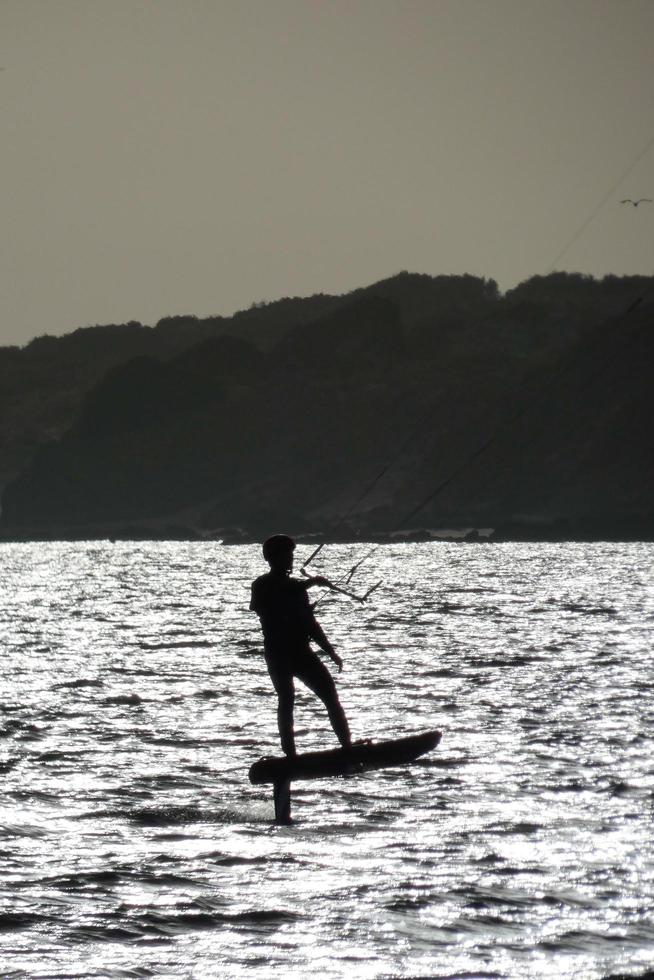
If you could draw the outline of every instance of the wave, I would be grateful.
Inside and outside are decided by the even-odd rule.
[[[58,684],[53,685],[53,690],[62,689],[98,688],[103,687],[103,681],[100,679],[92,679],[80,678],[75,680],[57,683]]]
[[[102,704],[108,706],[114,705],[139,706],[142,704],[142,698],[137,693],[129,693],[131,694],[115,695],[102,699]]]
[[[68,932],[71,939],[105,942],[135,942],[169,940],[192,931],[221,929],[227,926],[264,928],[275,931],[285,925],[297,922],[303,918],[302,914],[286,909],[255,909],[237,912],[198,910],[165,912],[153,910],[132,915],[126,915],[120,911],[109,917],[109,923],[93,923],[78,926]],[[119,924],[113,924],[112,919],[117,919]]]
[[[146,641],[138,641],[138,647],[145,650],[164,650],[168,649],[203,648],[207,648],[215,646],[215,642],[206,640],[194,639],[188,640],[153,643]]]
[[[77,820],[102,819],[124,820],[146,827],[181,826],[191,824],[241,824],[245,822],[259,822],[264,819],[269,823],[269,815],[260,817],[241,808],[212,808],[195,805],[166,805],[159,806],[117,809],[103,809],[78,815]]]
[[[48,921],[49,917],[35,913],[15,912],[0,912],[0,932],[7,932],[18,931],[31,928],[33,925],[42,924]]]

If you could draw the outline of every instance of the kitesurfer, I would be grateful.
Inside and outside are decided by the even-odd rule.
[[[283,534],[275,534],[263,543],[263,556],[270,566],[270,571],[253,581],[250,608],[259,615],[264,639],[265,661],[278,698],[278,724],[282,750],[288,756],[296,755],[293,718],[295,692],[294,677],[298,678],[323,701],[326,707],[332,727],[342,747],[350,748],[351,740],[349,726],[331,674],[310,645],[312,639],[329,657],[341,672],[343,664],[315,617],[307,595],[308,589],[313,586],[331,587],[329,581],[321,576],[309,577],[301,580],[291,577],[295,544],[292,538]]]

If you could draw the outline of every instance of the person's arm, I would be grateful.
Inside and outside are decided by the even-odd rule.
[[[331,582],[322,576],[308,577],[297,583],[302,586],[304,593],[304,601],[306,605],[307,620],[306,625],[308,635],[330,658],[335,664],[340,672],[343,668],[343,661],[335,651],[331,643],[326,636],[322,628],[313,615],[312,608],[308,601],[308,589],[313,585],[331,587]]]
[[[316,642],[321,649],[326,653],[335,664],[340,672],[343,668],[343,661],[335,651],[331,643],[326,636],[320,625],[312,615],[311,618],[308,630],[310,638]]]
[[[334,592],[339,593],[360,602],[364,602],[377,586],[375,586],[367,592],[365,596],[360,596],[344,588],[333,583],[328,579],[323,576],[319,576],[311,577],[307,576],[304,586],[306,590],[314,585],[317,585],[327,588]]]

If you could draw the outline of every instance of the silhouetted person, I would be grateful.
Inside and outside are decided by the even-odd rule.
[[[298,678],[323,701],[327,709],[332,726],[342,747],[350,747],[351,739],[348,723],[338,697],[335,683],[329,671],[310,646],[311,639],[327,654],[341,671],[342,663],[314,616],[306,591],[313,585],[329,586],[328,581],[320,576],[299,580],[291,577],[295,544],[291,537],[279,534],[267,539],[263,545],[263,555],[270,566],[270,571],[253,581],[250,608],[259,615],[263,634],[266,664],[278,698],[278,724],[282,749],[287,756],[295,755],[293,715],[295,694],[294,677]]]

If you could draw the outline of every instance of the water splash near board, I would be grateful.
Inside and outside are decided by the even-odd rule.
[[[249,780],[255,785],[272,783],[275,808],[275,820],[279,823],[289,823],[291,807],[290,787],[293,780],[304,780],[334,776],[352,776],[366,771],[409,764],[439,745],[442,733],[436,729],[408,736],[377,742],[368,741],[356,742],[349,748],[305,753],[290,757],[265,757],[254,763],[249,769]]]

